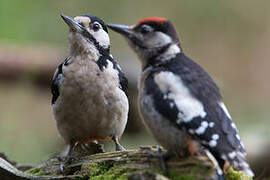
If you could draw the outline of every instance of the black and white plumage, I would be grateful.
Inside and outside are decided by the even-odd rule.
[[[234,169],[243,171],[250,176],[254,175],[247,162],[245,150],[239,136],[238,131],[229,114],[224,104],[218,87],[206,71],[184,54],[181,48],[177,34],[172,24],[166,18],[147,18],[140,21],[137,25],[130,26],[111,24],[107,26],[123,35],[127,40],[129,44],[135,51],[138,55],[141,61],[143,70],[140,81],[139,90],[139,103],[141,115],[147,127],[161,145],[162,145],[169,151],[182,156],[189,149],[191,145],[196,144],[204,148],[208,155],[212,155],[218,163],[221,169],[223,169],[225,162],[229,162]],[[199,151],[198,147],[191,151]]]
[[[128,112],[127,85],[127,80],[120,67],[110,53],[110,42],[106,26],[102,20],[94,16],[84,15],[73,18],[63,15],[61,16],[68,25],[70,29],[69,36],[69,56],[58,67],[54,75],[51,88],[52,94],[52,104],[54,116],[56,120],[58,131],[63,138],[70,146],[68,156],[76,143],[85,143],[92,141],[113,140],[116,145],[116,150],[125,150],[118,141],[123,133],[127,122]]]

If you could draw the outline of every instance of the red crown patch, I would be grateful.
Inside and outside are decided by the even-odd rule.
[[[169,21],[165,18],[159,17],[147,17],[149,18],[145,18],[143,19],[138,21],[139,24],[144,23],[151,21],[160,22],[164,22]]]

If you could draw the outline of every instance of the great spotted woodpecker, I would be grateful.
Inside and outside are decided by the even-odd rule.
[[[188,150],[191,155],[203,147],[209,156],[212,156],[220,166],[219,170],[223,169],[225,162],[229,162],[234,169],[243,171],[250,176],[254,175],[247,162],[245,149],[239,135],[235,124],[232,120],[223,102],[219,88],[205,70],[183,53],[176,30],[171,22],[164,18],[155,17],[142,19],[135,25],[130,26],[115,24],[109,24],[108,27],[124,36],[127,40],[132,49],[137,53],[142,65],[142,72],[139,87],[139,103],[140,113],[146,125],[157,141],[169,151],[181,156]]]
[[[69,150],[63,162],[67,162],[72,151],[76,143],[86,143],[90,141],[114,140],[116,146],[116,150],[125,150],[120,144],[119,139],[124,131],[127,121],[129,105],[126,93],[127,91],[127,80],[116,60],[110,55],[110,41],[106,25],[101,19],[95,16],[87,15],[77,16],[74,19],[62,14],[61,16],[69,27],[69,52],[67,58],[58,67],[54,75],[51,88],[52,94],[52,103],[53,113],[56,120],[57,127],[60,134],[69,146]]]

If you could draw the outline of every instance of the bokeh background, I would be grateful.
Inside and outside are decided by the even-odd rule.
[[[142,18],[152,16],[159,16],[168,18],[174,23],[179,33],[182,45],[186,54],[204,67],[220,86],[225,103],[238,127],[249,155],[249,159],[259,178],[270,175],[270,155],[269,151],[270,145],[270,95],[269,71],[270,65],[270,0],[228,0],[224,1],[216,0],[173,0],[169,1],[159,0],[117,0],[113,1],[103,0],[18,0],[0,0],[0,152],[5,152],[11,159],[23,164],[37,164],[62,150],[65,145],[57,132],[50,105],[51,96],[50,91],[50,82],[57,64],[64,59],[67,53],[67,39],[68,29],[60,17],[61,12],[71,16],[90,14],[96,15],[108,22],[114,23],[133,24]],[[129,93],[131,110],[127,130],[122,139],[122,144],[128,148],[137,148],[141,145],[157,144],[143,127],[136,111],[137,80],[140,70],[140,64],[135,55],[128,47],[124,39],[117,34],[110,32],[112,47],[112,53],[119,61],[123,69],[127,73],[130,83]]]

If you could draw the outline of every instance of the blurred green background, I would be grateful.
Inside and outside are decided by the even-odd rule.
[[[152,16],[159,16],[168,18],[174,23],[179,33],[182,45],[186,54],[204,67],[220,86],[225,102],[234,120],[238,126],[245,145],[248,151],[249,158],[258,175],[264,176],[269,172],[270,156],[267,150],[270,148],[270,122],[269,118],[270,96],[269,70],[270,66],[270,20],[270,1],[264,0],[228,0],[224,1],[216,0],[173,0],[169,1],[157,0],[138,0],[134,1],[126,0],[68,0],[0,0],[0,152],[4,152],[12,159],[24,164],[36,164],[63,150],[64,144],[57,132],[50,105],[51,96],[49,87],[51,78],[58,63],[64,59],[67,51],[67,39],[68,29],[60,17],[61,12],[71,16],[85,14],[96,15],[108,22],[113,23],[134,24],[141,18]],[[112,53],[119,61],[130,80],[130,89],[131,113],[127,130],[122,139],[122,144],[128,148],[136,148],[140,145],[156,144],[150,135],[143,128],[137,115],[136,108],[136,84],[140,69],[140,65],[135,55],[128,47],[123,38],[110,31],[112,47]]]

